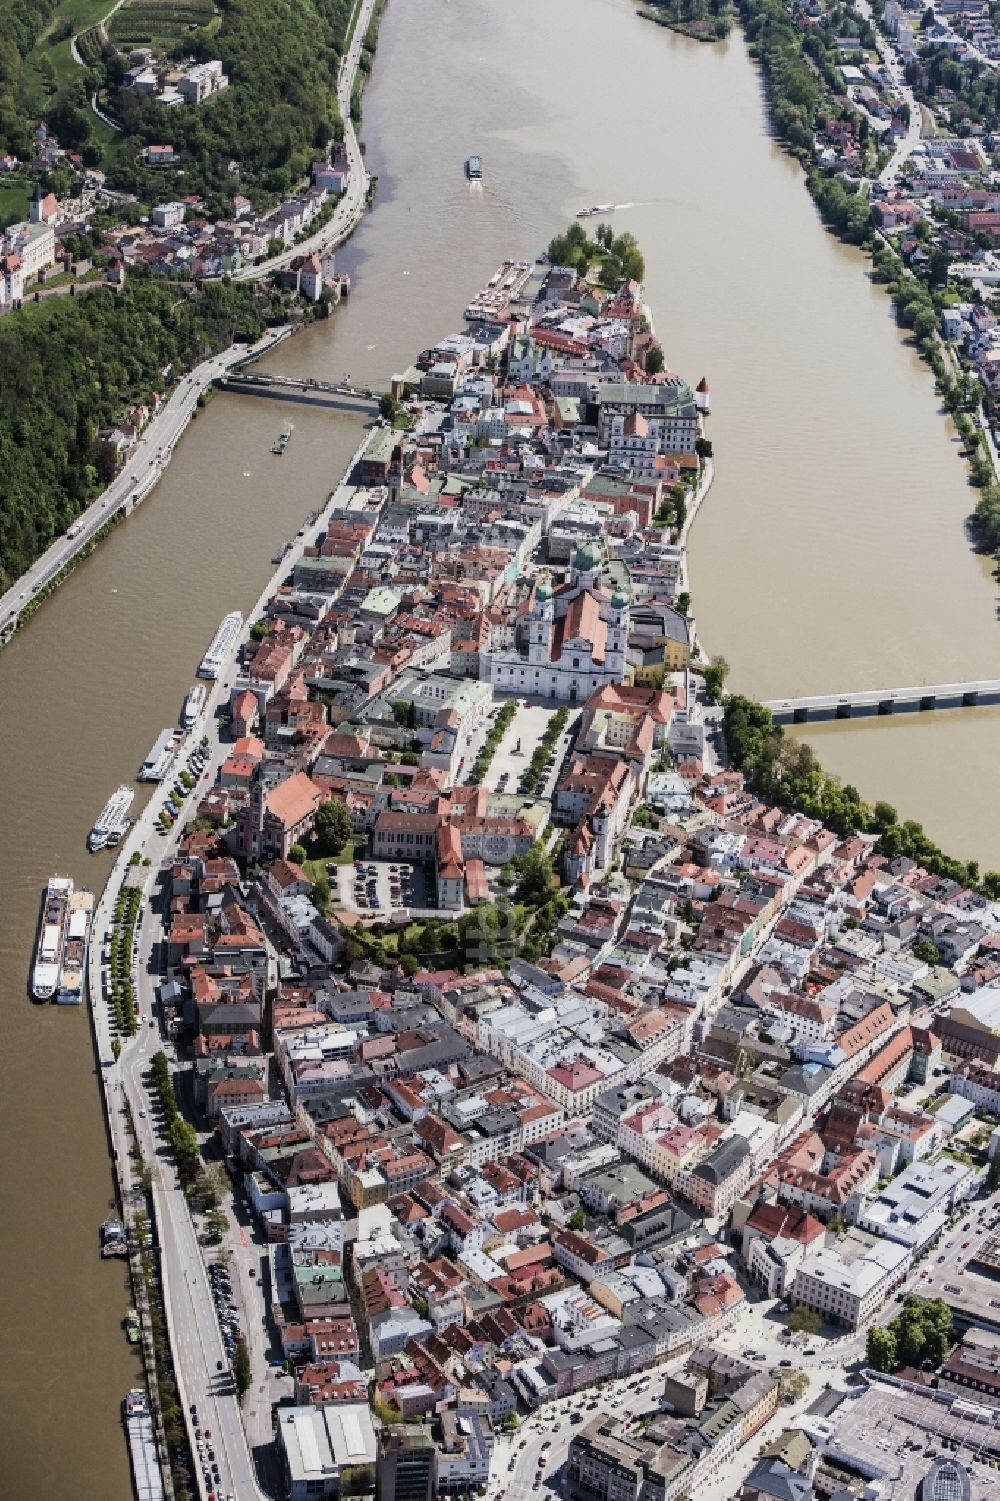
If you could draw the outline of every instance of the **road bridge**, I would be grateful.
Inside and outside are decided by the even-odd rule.
[[[777,724],[799,724],[818,721],[885,716],[902,713],[985,706],[1000,703],[1000,679],[923,685],[903,688],[870,690],[767,701],[763,705],[770,710]]]
[[[374,390],[353,385],[346,382],[334,383],[310,379],[302,380],[277,375],[245,371],[223,371],[214,382],[221,390],[302,404],[323,406],[340,410],[363,413],[369,416],[377,415],[379,396]]]

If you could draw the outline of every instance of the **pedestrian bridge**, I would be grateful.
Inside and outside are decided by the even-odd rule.
[[[369,388],[364,388],[344,382],[334,383],[315,380],[299,380],[283,376],[243,371],[226,371],[218,377],[215,384],[221,389],[241,394],[253,395],[304,404],[323,406],[345,411],[360,412],[370,416],[378,413],[378,393]]]
[[[1000,679],[875,690],[861,690],[853,692],[768,701],[763,705],[771,711],[776,724],[799,724],[818,721],[883,716],[904,713],[983,706],[1000,703]]]

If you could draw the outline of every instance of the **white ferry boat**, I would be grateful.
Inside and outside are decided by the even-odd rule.
[[[138,775],[138,780],[160,782],[166,774],[177,747],[180,732],[171,727],[166,727],[160,734],[141,766]]]
[[[185,730],[190,730],[195,726],[206,702],[207,690],[203,683],[198,683],[192,687],[185,700],[181,717],[181,724]]]
[[[607,203],[586,207],[581,209],[576,212],[576,218],[581,219],[614,212],[616,207],[615,203]]]
[[[32,978],[32,995],[39,1000],[49,1000],[54,995],[59,981],[67,930],[70,901],[74,887],[73,879],[54,876],[49,881],[43,898]]]
[[[220,624],[198,669],[198,677],[217,679],[225,663],[237,640],[243,624],[243,617],[237,610],[226,615]]]
[[[59,1004],[81,1004],[87,961],[88,942],[95,904],[95,894],[85,887],[71,894],[57,999]]]
[[[90,832],[88,839],[88,848],[93,852],[119,844],[128,824],[128,813],[135,796],[133,789],[123,783],[113,794]]]

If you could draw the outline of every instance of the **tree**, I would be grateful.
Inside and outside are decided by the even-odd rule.
[[[213,1208],[206,1216],[206,1229],[211,1237],[215,1240],[221,1240],[229,1228],[229,1220],[224,1210],[220,1208]]]
[[[417,729],[417,718],[415,705],[411,702],[400,700],[393,703],[393,712],[396,723],[403,728]]]
[[[879,800],[874,805],[873,814],[874,822],[879,829],[884,829],[894,825],[898,820],[897,810],[886,801]]]
[[[930,939],[919,939],[913,944],[912,951],[914,957],[928,964],[937,965],[940,958],[940,953],[937,947]]]
[[[867,1359],[869,1366],[878,1371],[886,1373],[890,1372],[895,1368],[897,1361],[897,1344],[895,1336],[890,1329],[873,1326],[868,1330],[867,1341]]]
[[[520,1426],[520,1420],[516,1412],[512,1411],[505,1415],[502,1425],[507,1432],[516,1432]]]
[[[685,617],[690,614],[691,602],[691,597],[690,593],[686,591],[682,591],[677,597],[676,604],[676,608],[679,613]]]
[[[325,916],[329,914],[332,904],[331,886],[329,881],[325,876],[317,879],[310,889],[310,897],[314,905],[321,914]]]
[[[404,975],[409,978],[416,974],[421,967],[419,958],[415,955],[411,954],[403,954],[401,961],[401,967]]]
[[[913,322],[913,332],[918,340],[932,337],[937,330],[937,317],[932,308],[922,308],[915,316]]]
[[[266,619],[260,618],[251,625],[249,634],[252,640],[259,642],[269,635],[271,628],[269,623]]]
[[[521,858],[520,869],[521,877],[517,895],[522,901],[535,904],[539,903],[549,895],[552,886],[553,870],[551,859],[546,853],[542,845],[536,844]]]
[[[803,1396],[808,1389],[809,1379],[805,1372],[798,1370],[782,1370],[779,1377],[779,1400],[785,1404],[791,1404]]]
[[[946,1356],[952,1342],[952,1316],[950,1307],[940,1299],[927,1299],[911,1294],[906,1299],[902,1312],[892,1321],[890,1328],[896,1342],[897,1358],[903,1364],[918,1367],[927,1362],[937,1366]]]
[[[245,1340],[241,1340],[237,1343],[234,1353],[232,1362],[234,1379],[238,1396],[241,1400],[252,1384],[252,1368],[248,1349]]]
[[[705,670],[704,676],[706,692],[710,702],[717,704],[721,702],[725,681],[729,671],[729,666],[724,657],[714,656],[710,664]]]
[[[586,1212],[582,1209],[577,1209],[572,1212],[567,1221],[568,1228],[576,1232],[583,1230],[586,1224]]]
[[[803,1305],[796,1305],[792,1310],[788,1319],[788,1328],[794,1332],[801,1332],[809,1334],[814,1334],[818,1332],[821,1326],[821,1318],[816,1311]]]
[[[646,374],[651,376],[662,372],[665,367],[665,360],[662,347],[655,343],[649,347],[646,354],[644,364]]]
[[[193,1179],[197,1172],[199,1160],[199,1153],[197,1135],[193,1127],[178,1114],[171,1122],[168,1135],[181,1178],[189,1182]]]
[[[399,408],[399,406],[394,396],[390,393],[386,393],[380,398],[379,405],[379,411],[384,420],[391,423],[395,421]]]
[[[352,837],[353,827],[350,816],[342,800],[338,798],[331,798],[320,804],[316,814],[314,829],[314,842],[317,853],[321,855],[334,855],[340,852]]]
[[[288,860],[295,864],[300,865],[307,859],[307,851],[303,845],[296,843],[291,846],[288,853]]]

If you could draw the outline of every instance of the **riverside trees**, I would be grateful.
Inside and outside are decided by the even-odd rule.
[[[905,855],[930,871],[987,893],[990,897],[1000,896],[1000,873],[989,871],[980,878],[978,864],[949,857],[929,838],[918,821],[899,821],[895,808],[881,800],[872,807],[861,798],[856,788],[824,772],[810,746],[784,734],[782,726],[775,724],[771,712],[761,704],[737,694],[726,700],[723,722],[731,763],[743,773],[751,789],[783,806],[792,807],[822,821],[829,828],[839,834],[866,832],[878,835],[876,850],[890,859]]]
[[[602,287],[613,288],[626,278],[640,283],[644,277],[644,260],[634,236],[628,233],[616,237],[609,225],[598,225],[594,241],[590,239],[581,223],[574,221],[563,235],[557,236],[549,243],[548,254],[551,264],[570,267],[585,275],[592,266],[599,266],[599,279]]]
[[[114,458],[99,434],[124,420],[129,403],[148,403],[151,392],[163,392],[162,370],[172,366],[175,376],[231,342],[235,333],[255,338],[263,328],[252,289],[219,283],[190,296],[157,280],[131,281],[119,294],[105,289],[79,298],[52,298],[0,322],[0,479],[0,590],[8,587],[96,495],[114,474]]]

